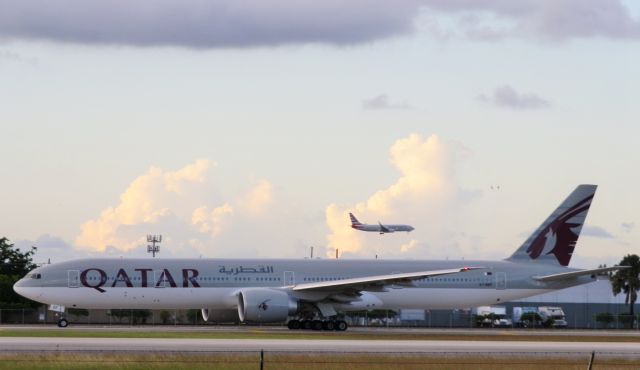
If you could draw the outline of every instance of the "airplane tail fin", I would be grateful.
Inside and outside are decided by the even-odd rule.
[[[350,218],[352,226],[358,225],[362,225],[361,224],[355,216],[351,213],[349,213]]]
[[[520,262],[524,261],[568,266],[595,193],[597,185],[579,185],[565,200],[507,260]]]

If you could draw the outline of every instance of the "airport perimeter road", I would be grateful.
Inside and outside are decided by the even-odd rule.
[[[548,342],[468,341],[459,341],[391,340],[379,341],[279,339],[170,339],[128,338],[64,338],[42,337],[37,338],[15,337],[2,337],[0,341],[0,351],[116,351],[145,352],[149,351],[176,352],[257,351],[262,350],[276,352],[345,352],[399,353],[420,352],[433,353],[456,352],[464,353],[469,352],[503,352],[564,354],[571,353],[600,352],[624,354],[640,354],[640,343],[584,342]]]

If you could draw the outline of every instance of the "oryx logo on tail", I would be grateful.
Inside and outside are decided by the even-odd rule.
[[[566,266],[569,262],[579,236],[580,231],[587,213],[594,195],[590,195],[561,214],[539,233],[532,242],[527,251],[531,259],[536,259],[541,255],[554,254],[561,265]],[[578,218],[580,219],[572,222],[571,220]]]
[[[577,187],[515,252],[508,260],[527,261],[536,263],[553,264],[558,264],[562,266],[568,266],[586,218],[590,206],[598,186],[585,184]]]

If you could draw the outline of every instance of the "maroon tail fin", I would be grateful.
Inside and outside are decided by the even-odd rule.
[[[592,201],[597,187],[596,185],[579,185],[567,198],[514,253],[508,260],[536,262],[568,266]]]

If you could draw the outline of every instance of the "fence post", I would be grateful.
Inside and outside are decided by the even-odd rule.
[[[260,370],[263,370],[264,368],[264,351],[265,350],[261,349],[260,354]]]
[[[589,362],[588,366],[588,370],[592,370],[592,367],[595,355],[595,351],[592,351]]]

